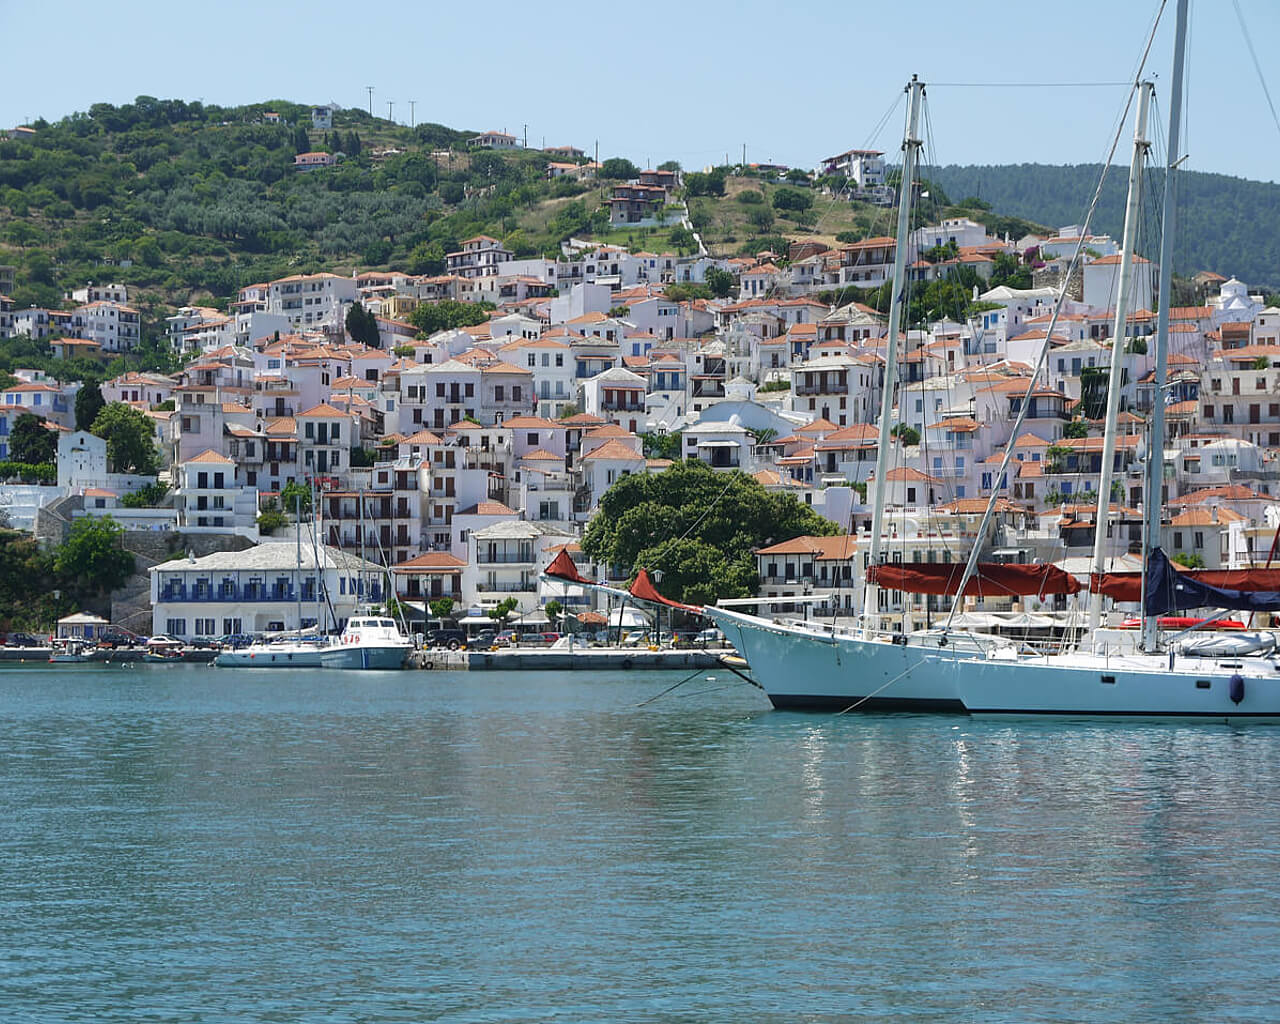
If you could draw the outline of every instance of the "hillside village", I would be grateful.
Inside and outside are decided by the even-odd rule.
[[[1156,394],[1152,351],[1157,266],[1135,257],[1132,313],[1122,339],[1111,337],[1121,253],[1109,236],[1085,238],[1086,260],[1051,331],[1055,281],[1080,243],[1079,225],[1041,236],[1000,237],[959,216],[913,231],[906,256],[913,288],[961,276],[975,283],[971,315],[914,325],[905,334],[894,401],[897,442],[885,480],[876,480],[877,417],[885,381],[885,317],[861,301],[833,304],[817,296],[883,286],[892,274],[896,241],[880,235],[841,244],[798,238],[784,251],[734,257],[647,251],[572,239],[557,258],[520,258],[499,239],[477,234],[446,255],[444,273],[303,273],[240,287],[226,311],[186,305],[167,317],[166,342],[184,363],[180,373],[127,372],[102,384],[103,398],[139,409],[152,421],[168,495],[151,506],[125,507],[124,497],[158,478],[108,473],[105,440],[75,427],[76,382],[62,383],[37,370],[16,370],[17,383],[0,393],[0,462],[17,419],[31,413],[58,435],[57,482],[8,481],[0,493],[10,524],[56,541],[77,517],[110,517],[131,532],[202,537],[215,553],[221,538],[233,539],[241,554],[195,554],[153,567],[149,602],[131,625],[184,638],[297,627],[294,529],[265,534],[263,512],[281,512],[280,492],[298,481],[315,488],[319,539],[337,552],[322,586],[348,610],[358,598],[352,565],[386,566],[399,599],[420,607],[444,597],[481,612],[513,598],[518,613],[536,622],[552,599],[577,616],[597,611],[592,595],[540,578],[540,571],[565,547],[590,579],[628,579],[635,567],[589,563],[579,542],[605,491],[626,475],[663,472],[676,460],[696,459],[719,472],[746,472],[769,491],[789,494],[838,526],[840,536],[787,539],[756,552],[761,598],[813,596],[813,616],[859,615],[871,495],[885,487],[889,558],[906,562],[962,561],[976,542],[993,561],[1054,561],[1083,576],[1093,535],[1101,454],[1097,385],[1116,342],[1125,345],[1117,486],[1107,507],[1118,564],[1139,552],[1145,415],[1158,400],[1167,409],[1165,549],[1188,564],[1234,568],[1266,560],[1279,519],[1280,313],[1239,281],[1204,272],[1195,281],[1203,304],[1173,308],[1167,391]],[[0,268],[0,337],[47,339],[55,356],[107,361],[140,345],[141,317],[125,284],[83,284],[61,309],[13,308],[13,268]],[[658,224],[684,188],[679,170],[648,170],[610,190],[611,224]],[[823,161],[821,172],[848,176],[851,192],[870,202],[892,202],[881,153],[852,150]],[[483,322],[422,335],[409,316],[428,303],[485,304]],[[914,627],[949,601],[881,590],[881,616]],[[1059,611],[1067,598],[984,603],[985,610]],[[998,266],[1035,269],[1035,287],[989,284]],[[567,147],[548,173],[591,175],[583,152]],[[351,338],[353,308],[374,317],[377,344]],[[686,297],[717,274],[732,276],[726,298]],[[988,536],[974,536],[993,488],[1002,496]],[[476,147],[516,146],[514,137],[491,131],[471,140]],[[302,154],[298,173],[327,173],[324,154]],[[1047,342],[1047,367],[1027,397],[1033,365]],[[1030,402],[1023,432],[1010,436],[1021,402]],[[1007,447],[1015,453],[1007,478],[995,479]]]

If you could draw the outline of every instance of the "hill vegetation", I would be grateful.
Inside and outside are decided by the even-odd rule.
[[[584,237],[662,251],[694,252],[693,234],[680,225],[684,204],[669,206],[659,227],[611,229],[602,201],[612,182],[635,173],[634,164],[617,156],[604,161],[600,181],[547,180],[549,155],[532,149],[498,153],[467,148],[469,132],[429,123],[410,129],[355,109],[339,110],[328,133],[311,128],[310,108],[282,100],[231,108],[142,96],[123,106],[100,104],[0,144],[0,262],[18,266],[15,306],[58,306],[68,290],[92,280],[125,282],[143,316],[143,352],[132,364],[165,368],[158,335],[171,308],[194,303],[224,307],[240,286],[296,273],[399,267],[413,273],[437,273],[462,239],[481,232],[499,238],[520,257],[555,255],[568,237]],[[798,169],[782,179],[746,168],[720,167],[686,175],[688,216],[714,255],[785,253],[788,239],[815,238],[832,245],[893,232],[892,211],[830,197]],[[1186,244],[1179,249],[1179,268],[1188,272],[1208,267],[1266,285],[1280,276],[1280,187],[1191,172],[1184,179]],[[1015,238],[1038,226],[1077,222],[1092,189],[1097,167],[945,167],[930,171],[929,198],[918,214],[921,221],[963,213]],[[1123,173],[1110,182],[1096,226],[1119,235]],[[48,361],[39,344],[0,351],[0,370]],[[293,167],[296,153],[319,150],[337,155],[337,166],[303,173]],[[952,204],[946,196],[980,197]]]
[[[1204,269],[1235,277],[1263,290],[1280,290],[1280,185],[1251,181],[1224,175],[1187,171],[1179,179],[1178,237],[1174,248],[1174,272],[1188,276]],[[943,166],[930,169],[929,176],[953,196],[976,196],[1003,213],[1033,219],[1054,227],[1081,223],[1094,192],[1101,169],[1100,163],[1065,166],[1024,164],[996,166]],[[1094,221],[1094,233],[1107,233],[1118,240],[1122,234],[1128,169],[1114,166],[1108,176]],[[1164,176],[1158,171],[1147,175],[1141,250],[1154,259],[1158,245],[1160,199]]]

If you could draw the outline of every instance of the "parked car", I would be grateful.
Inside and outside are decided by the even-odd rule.
[[[622,639],[622,644],[626,646],[632,646],[647,645],[650,641],[650,635],[648,631],[644,630],[631,630],[624,635]]]
[[[253,641],[253,637],[248,634],[239,633],[237,634],[225,634],[217,638],[217,644],[222,647],[236,650],[250,645]]]
[[[695,636],[695,642],[702,646],[717,646],[725,643],[725,637],[722,631],[717,628],[709,628],[701,631]]]
[[[425,641],[426,646],[432,648],[446,648],[450,650],[457,650],[467,646],[467,637],[464,630],[451,628],[432,629],[427,635]]]
[[[216,638],[204,636],[190,637],[186,642],[186,646],[197,649],[214,649],[220,646]]]
[[[494,639],[494,646],[505,647],[513,645],[517,640],[517,633],[513,630],[504,630],[497,633]]]
[[[8,636],[5,642],[6,646],[13,647],[39,647],[45,645],[40,640],[28,633],[22,632],[11,632]]]
[[[128,647],[133,646],[141,641],[133,634],[114,629],[104,631],[97,639],[97,646],[110,649]]]
[[[472,636],[468,643],[468,647],[476,649],[487,649],[495,645],[497,634],[494,630],[488,629],[478,631]]]

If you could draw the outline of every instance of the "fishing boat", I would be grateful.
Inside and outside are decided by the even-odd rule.
[[[1280,663],[1271,644],[1245,654],[1242,645],[1206,645],[1192,658],[1160,634],[1158,618],[1201,608],[1228,610],[1267,611],[1280,609],[1280,585],[1272,585],[1273,569],[1225,580],[1213,574],[1177,571],[1160,547],[1160,471],[1162,445],[1156,442],[1145,477],[1144,569],[1136,581],[1106,570],[1107,512],[1098,509],[1090,593],[1090,629],[1071,651],[1033,654],[999,638],[940,629],[887,635],[872,626],[867,610],[876,610],[878,585],[954,595],[953,619],[964,596],[987,592],[1005,595],[1079,592],[1079,581],[1047,572],[1050,567],[982,565],[977,544],[961,572],[951,565],[887,566],[882,556],[885,488],[875,488],[862,629],[843,631],[796,623],[779,623],[721,605],[704,609],[740,652],[775,707],[835,711],[940,711],[974,715],[1171,718],[1229,721],[1280,720]],[[919,101],[924,86],[913,77],[903,159],[896,254],[886,356],[886,378],[880,414],[876,480],[884,481],[887,468],[900,317],[904,298],[905,242],[918,148]],[[1171,266],[1187,13],[1186,0],[1178,2],[1160,266]],[[1125,338],[1127,288],[1138,212],[1138,186],[1147,144],[1145,121],[1153,86],[1140,82],[1114,339]],[[1113,344],[1099,495],[1109,495],[1116,439],[1121,343]],[[1104,628],[1100,622],[1103,596],[1142,602],[1142,633]],[[1166,380],[1171,274],[1161,274],[1156,349],[1156,387]],[[1163,405],[1156,401],[1151,416],[1151,437],[1164,438]],[[976,536],[985,536],[999,492],[994,491]],[[995,480],[1003,479],[1013,447],[1008,445]],[[1047,340],[1031,378],[1032,387],[1044,364]],[[1024,400],[1014,436],[1030,403]],[[1045,335],[1052,336],[1060,304]]]
[[[52,641],[53,647],[49,659],[50,663],[60,664],[79,663],[85,663],[90,661],[89,646],[85,641],[74,638],[56,638]]]

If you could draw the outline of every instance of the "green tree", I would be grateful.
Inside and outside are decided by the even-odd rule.
[[[312,503],[312,490],[307,484],[297,481],[288,481],[280,491],[280,504],[285,513],[295,513],[300,509],[304,515],[311,511]]]
[[[890,435],[899,441],[899,443],[905,446],[914,446],[920,443],[920,434],[918,430],[904,423],[898,423],[891,430]]]
[[[1088,436],[1088,426],[1086,422],[1080,419],[1075,419],[1063,428],[1063,438],[1082,438]]]
[[[444,597],[430,602],[429,607],[430,613],[433,618],[442,619],[449,617],[454,607],[454,600],[448,597]]]
[[[157,482],[157,483],[145,485],[123,496],[121,500],[121,505],[127,508],[134,508],[157,507],[167,494],[169,489],[167,485]]]
[[[498,603],[496,606],[488,611],[488,617],[496,621],[504,621],[509,613],[515,609],[518,605],[518,601],[514,598],[507,598]]]
[[[640,435],[644,453],[648,458],[677,460],[682,457],[682,434],[678,431],[664,433],[654,432]]]
[[[549,620],[554,624],[558,622],[564,609],[563,604],[557,600],[553,599],[546,602],[543,609]]]
[[[134,571],[135,563],[134,555],[122,549],[120,541],[125,530],[110,517],[85,517],[74,520],[67,540],[55,550],[54,567],[58,574],[82,592],[102,594],[119,588]]]
[[[15,419],[9,435],[9,459],[14,462],[33,464],[47,464],[56,462],[57,450],[57,439],[53,431],[49,430],[38,417],[30,413],[24,413]]]
[[[429,337],[438,331],[482,324],[489,319],[488,312],[493,308],[492,304],[485,302],[470,303],[447,299],[434,303],[423,303],[411,312],[407,319],[418,328],[421,337]]]
[[[615,157],[604,160],[599,171],[601,177],[607,179],[630,180],[639,176],[639,170],[635,164],[624,158]]]
[[[365,308],[361,302],[355,302],[350,306],[345,319],[345,326],[348,334],[354,342],[376,348],[380,347],[380,336],[376,316]]]
[[[753,549],[801,535],[834,535],[839,529],[788,495],[770,493],[752,478],[740,472],[718,473],[699,460],[676,463],[662,473],[630,475],[621,479],[601,496],[599,513],[591,520],[581,545],[592,560],[634,571],[642,567],[664,571],[663,591],[685,601],[704,602],[720,597],[749,597],[757,583]]]
[[[801,191],[791,188],[780,188],[775,193],[772,200],[773,207],[778,210],[798,213],[808,211],[813,205],[813,197],[811,192]]]
[[[793,184],[806,185],[810,182],[809,172],[799,168],[790,168],[785,175],[787,181]]]
[[[733,292],[735,281],[731,272],[713,267],[708,269],[705,275],[705,282],[714,297],[721,298],[729,297]]]
[[[155,474],[159,467],[159,457],[155,442],[155,430],[152,420],[142,412],[120,402],[111,402],[100,411],[91,428],[92,433],[107,440],[107,458],[113,472],[122,473]]]
[[[106,404],[101,392],[99,384],[93,381],[86,381],[76,395],[74,406],[76,425],[76,430],[90,430],[94,421]]]

